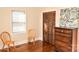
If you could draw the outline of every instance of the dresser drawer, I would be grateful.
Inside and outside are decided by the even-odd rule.
[[[73,50],[74,51],[76,51],[77,47],[76,48],[77,42],[77,35],[78,37],[77,32],[78,34],[77,30],[78,32],[77,28],[67,28],[55,27],[55,33],[54,37],[55,35],[54,39],[55,37],[54,43],[55,41],[54,45],[55,44],[56,51],[60,51],[69,52]],[[75,45],[75,46],[74,47],[74,45]]]
[[[69,49],[73,46],[69,43],[65,43],[57,40],[55,41],[55,45],[62,46],[63,47],[67,47],[65,48]]]
[[[63,33],[57,32],[55,32],[55,36],[58,35],[58,36],[67,37],[72,37],[72,35]]]
[[[66,37],[57,35],[55,36],[55,40],[58,40],[64,42],[71,44],[72,44],[72,39],[70,37]]]
[[[55,48],[56,51],[63,52],[71,52],[72,50],[72,48],[68,49],[68,48],[56,45]]]
[[[72,31],[68,29],[64,29],[60,28],[61,29],[57,28],[54,30],[57,32],[64,33],[71,34]]]

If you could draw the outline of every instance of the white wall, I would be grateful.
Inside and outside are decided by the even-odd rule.
[[[60,9],[58,8],[42,8],[44,7],[40,8],[42,7],[39,8],[35,7],[37,8],[31,7],[29,8],[0,8],[0,33],[4,31],[6,31],[10,32],[12,39],[15,41],[16,45],[22,44],[27,42],[27,31],[30,29],[35,29],[37,33],[36,41],[37,40],[43,40],[43,20],[42,16],[43,12],[56,11],[56,26],[59,26],[59,21],[60,15],[59,17],[60,11],[59,13]],[[25,12],[27,17],[26,18],[27,23],[26,24],[26,32],[25,33],[15,34],[12,33],[12,15],[11,14],[12,10],[23,11]],[[2,47],[2,43],[0,40],[0,49]]]
[[[40,19],[39,21],[40,17],[40,14],[38,13],[40,13],[38,8],[0,8],[0,33],[4,31],[6,31],[10,32],[12,39],[13,40],[14,40],[16,45],[22,44],[27,42],[27,33],[28,29],[31,29],[29,28],[34,29],[35,29],[38,35],[37,34],[37,39],[39,39],[40,35]],[[26,27],[26,32],[25,33],[13,34],[12,31],[12,15],[11,14],[12,10],[20,11],[24,11],[26,14],[26,22],[27,20]],[[2,41],[0,41],[0,49],[2,46]]]
[[[41,41],[41,32],[40,34],[41,26],[41,18],[40,20],[41,17],[40,8],[29,8],[29,13],[28,18],[29,16],[28,23],[28,29],[35,29],[37,34],[37,35],[36,39],[39,40],[40,39]]]
[[[16,44],[21,44],[23,42],[23,44],[25,40],[26,42],[25,37],[26,39],[26,33],[20,34],[16,34],[15,36],[12,32],[12,15],[11,14],[12,10],[18,10],[26,12],[26,9],[22,8],[14,8],[16,9],[12,8],[0,8],[0,33],[5,31],[10,32],[12,39],[13,40],[14,40]],[[0,41],[0,49],[2,46],[2,41]],[[20,42],[21,40],[21,43]]]

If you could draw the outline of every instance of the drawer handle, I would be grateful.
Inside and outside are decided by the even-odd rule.
[[[63,32],[63,30],[60,31]]]

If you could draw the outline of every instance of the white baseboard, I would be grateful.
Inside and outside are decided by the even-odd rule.
[[[26,43],[28,43],[28,40],[23,40],[23,39],[19,41],[17,41],[16,40],[15,45],[20,45]]]

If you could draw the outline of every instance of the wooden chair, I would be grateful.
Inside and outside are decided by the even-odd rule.
[[[11,38],[10,33],[6,32],[2,32],[1,35],[1,39],[3,43],[3,47],[2,48],[3,50],[6,45],[8,47],[7,50],[9,53],[11,45],[13,49],[15,52],[15,48],[14,41],[11,40]]]
[[[29,42],[33,41],[35,45],[36,32],[35,30],[31,29],[28,31],[28,40]]]

